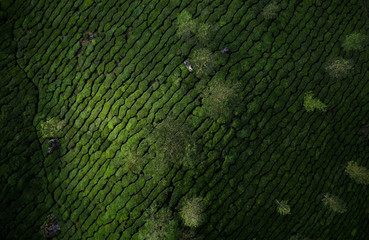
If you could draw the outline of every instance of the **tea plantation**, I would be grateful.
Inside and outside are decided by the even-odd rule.
[[[0,0],[0,125],[1,129],[0,146],[0,239],[40,239],[56,235],[53,239],[204,239],[271,240],[300,239],[323,240],[369,240],[369,193],[368,189],[369,147],[369,45],[369,16],[366,1],[306,0],[139,0]]]

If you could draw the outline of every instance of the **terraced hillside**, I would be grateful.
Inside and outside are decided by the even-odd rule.
[[[161,239],[274,239],[369,239],[369,194],[367,186],[351,179],[346,167],[350,160],[369,168],[369,47],[346,51],[343,44],[348,35],[355,33],[369,35],[369,22],[366,1],[276,0],[273,5],[263,0],[73,0],[1,0],[0,115],[1,137],[0,179],[1,189],[0,239],[43,239],[47,215],[54,214],[60,228],[55,239],[154,239],[146,236],[161,234]],[[196,54],[201,48],[211,52],[207,65],[215,64],[208,74],[198,74],[199,64],[191,73],[182,62],[196,63]],[[350,60],[351,68],[347,74],[330,75],[330,61],[336,57]],[[308,111],[307,92],[327,106],[320,105],[322,110]],[[52,137],[60,140],[60,149],[47,154]],[[204,37],[206,26],[210,26],[209,40]],[[180,25],[186,30],[186,37],[181,36]],[[187,16],[184,26],[178,16]],[[230,54],[219,52],[226,47]],[[364,169],[360,176],[365,177]]]

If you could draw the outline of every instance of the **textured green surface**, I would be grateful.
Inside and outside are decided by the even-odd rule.
[[[62,229],[56,239],[136,239],[140,228],[145,224],[144,213],[155,201],[161,206],[169,207],[177,216],[186,197],[202,196],[205,206],[205,222],[195,231],[207,239],[286,239],[297,233],[313,239],[369,239],[369,195],[367,187],[355,183],[343,172],[347,162],[352,160],[369,167],[369,146],[367,138],[358,135],[361,126],[369,123],[369,48],[356,52],[345,53],[341,46],[345,36],[355,31],[368,34],[369,21],[362,1],[278,0],[280,11],[274,20],[264,20],[260,14],[268,1],[206,1],[155,0],[151,1],[85,0],[65,1],[49,0],[29,1],[1,1],[0,54],[1,157],[0,161],[1,198],[0,231],[1,239],[43,239],[40,227],[48,214],[55,213]],[[191,168],[175,165],[170,168],[160,184],[148,174],[153,151],[150,133],[168,114],[187,123],[201,150],[196,165]],[[215,52],[226,46],[233,52],[229,58],[224,58],[215,76],[199,79],[187,71],[182,62],[198,47],[194,42],[185,42],[176,35],[175,17],[185,9],[196,19],[218,27],[215,37],[207,47]],[[215,121],[205,113],[200,97],[211,81],[219,78],[228,83],[239,81],[241,103],[235,111],[231,122]],[[60,135],[62,150],[46,156],[48,142],[41,134],[41,124],[51,118],[61,118],[66,124]],[[323,66],[332,57],[337,56],[353,60],[354,68],[350,75],[338,80],[329,77]],[[310,90],[329,107],[327,112],[306,112],[303,106],[304,93]],[[340,214],[325,209],[322,203],[322,194],[329,193],[340,197],[347,205],[347,212]],[[143,172],[128,172],[126,167],[128,150],[142,156]],[[284,216],[278,214],[275,203],[276,199],[288,201],[292,213]],[[86,41],[93,32],[97,36],[91,42]]]

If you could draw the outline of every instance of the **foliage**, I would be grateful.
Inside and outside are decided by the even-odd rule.
[[[196,36],[198,41],[201,43],[205,44],[210,41],[210,40],[212,36],[213,30],[212,25],[211,25],[207,23],[200,23],[196,32]]]
[[[41,136],[44,138],[51,138],[60,137],[61,131],[65,125],[65,122],[60,120],[56,118],[51,118],[44,122],[41,122]]]
[[[368,37],[366,35],[359,33],[355,32],[357,33],[353,33],[346,36],[344,41],[342,45],[345,51],[358,50],[356,51],[362,50],[366,46],[368,41]]]
[[[132,150],[126,153],[125,161],[125,168],[127,172],[138,174],[142,169],[143,165],[143,158],[142,156],[137,154],[136,151]]]
[[[291,213],[291,210],[288,204],[287,205],[287,201],[283,200],[279,202],[280,201],[276,200],[277,208],[277,212],[282,215],[286,215]]]
[[[215,70],[217,66],[216,57],[216,55],[209,50],[205,48],[203,48],[195,50],[190,59],[190,63],[191,62],[194,69],[195,74],[199,77],[207,76],[208,75],[212,74]]]
[[[297,234],[292,236],[288,239],[291,240],[308,240],[310,239],[300,234]]]
[[[197,235],[193,230],[189,229],[184,229],[180,231],[178,235],[178,240],[200,240],[204,239],[201,235]]]
[[[326,64],[325,69],[331,77],[338,78],[346,77],[353,67],[353,64],[351,63],[352,62],[341,57],[337,57],[332,59]]]
[[[197,152],[197,147],[195,139],[191,135],[190,129],[187,124],[184,123],[171,117],[168,117],[155,128],[153,132],[153,137],[156,141],[154,145],[156,156],[158,166],[165,165],[169,163],[174,163],[179,162],[186,166],[191,166],[196,162],[194,162]]]
[[[185,203],[180,212],[180,215],[183,221],[184,225],[193,228],[197,227],[201,225],[203,221],[203,213],[204,207],[202,198],[198,197],[193,197],[193,198],[186,200]]]
[[[261,15],[266,19],[272,19],[277,17],[277,14],[280,9],[279,5],[276,3],[274,2],[269,4],[264,7],[262,12]]]
[[[167,208],[163,208],[157,211],[155,206],[149,209],[144,215],[146,222],[143,227],[140,228],[138,234],[138,240],[160,240],[164,239],[169,240],[176,240],[178,231],[178,224],[172,215],[172,212]]]
[[[316,109],[317,109],[324,112],[327,110],[327,106],[320,101],[319,99],[314,98],[313,99],[314,95],[312,92],[313,91],[310,91],[306,93],[304,97],[304,106],[306,110],[306,111],[310,112],[315,110]]]
[[[206,112],[214,121],[221,117],[228,119],[232,116],[232,109],[235,104],[237,100],[235,96],[237,91],[238,83],[232,86],[223,82],[223,81],[217,79],[211,82],[209,86],[205,89],[202,95],[202,102]]]
[[[355,181],[360,184],[365,184],[365,185],[369,184],[369,171],[367,168],[360,166],[355,162],[354,161],[350,161],[347,166],[345,170],[346,174],[347,172],[351,178]]]
[[[194,19],[193,21],[191,14],[184,10],[178,15],[177,20],[177,35],[181,38],[188,40],[191,35],[192,34],[196,33],[197,27],[197,23]]]
[[[333,211],[339,213],[343,213],[347,211],[346,206],[346,205],[342,200],[335,196],[328,193],[327,194],[323,194],[323,198],[322,201],[324,205]]]

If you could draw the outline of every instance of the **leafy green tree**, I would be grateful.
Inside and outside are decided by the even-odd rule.
[[[356,32],[346,36],[344,41],[342,45],[345,51],[352,51],[350,50],[356,51],[363,50],[366,45],[368,44],[368,40],[369,40],[367,36],[361,33]]]
[[[201,77],[209,75],[213,73],[217,67],[217,59],[215,54],[210,51],[211,50],[204,48],[199,49],[195,50],[190,58],[190,63],[191,61],[195,74],[199,77]]]
[[[202,103],[204,107],[206,114],[214,120],[216,120],[222,117],[226,120],[230,120],[232,116],[232,111],[237,103],[237,89],[240,88],[239,84],[235,84],[231,85],[224,82],[219,79],[215,79],[217,80],[211,82],[207,88],[204,91],[202,95]]]
[[[268,19],[273,19],[277,17],[277,14],[280,9],[279,5],[277,3],[273,2],[264,7],[262,12],[261,14],[263,18]]]
[[[350,161],[346,167],[345,172],[348,173],[351,178],[356,182],[360,184],[368,185],[369,183],[369,171],[367,168],[360,166],[355,162],[354,161]]]
[[[282,215],[286,215],[291,213],[291,211],[290,206],[286,203],[288,202],[284,200],[280,201],[276,200],[277,208],[277,212]]]
[[[201,225],[203,221],[204,216],[203,215],[204,208],[203,199],[199,197],[193,197],[193,198],[186,200],[185,203],[180,212],[180,215],[183,221],[184,225],[193,228],[195,228]]]
[[[347,76],[352,69],[353,68],[353,64],[351,63],[352,62],[341,57],[337,57],[332,59],[326,64],[325,69],[331,77],[337,78],[341,78]]]
[[[178,15],[177,20],[177,35],[181,38],[188,40],[192,34],[195,34],[197,29],[197,22],[193,19],[191,14],[184,10]]]
[[[198,148],[196,142],[191,133],[189,126],[185,123],[175,119],[172,117],[168,117],[159,124],[154,130],[152,135],[155,142],[154,145],[154,150],[156,154],[156,166],[165,166],[171,163],[176,163],[178,162],[186,166],[191,166],[195,164],[196,156],[198,152]]]
[[[325,206],[331,210],[338,213],[343,213],[347,211],[345,202],[344,202],[336,196],[332,195],[328,193],[327,194],[323,194],[323,198],[322,201],[324,205]]]
[[[47,121],[43,122],[41,122],[41,136],[44,138],[52,138],[61,137],[62,135],[62,129],[64,128],[65,124],[65,122],[57,118],[49,118]]]
[[[208,43],[211,39],[213,34],[213,28],[211,24],[205,23],[200,23],[199,25],[198,23],[198,28],[196,32],[196,36],[198,41],[203,44],[204,44]]]
[[[318,99],[314,98],[314,93],[313,95],[312,91],[310,91],[306,93],[304,97],[304,106],[306,110],[306,111],[310,112],[315,110],[316,109],[317,109],[324,112],[327,111],[327,106],[324,104]]]
[[[149,209],[144,215],[146,222],[143,227],[140,228],[138,234],[138,239],[141,240],[177,240],[178,228],[178,224],[172,215],[172,212],[167,208],[163,208],[158,211],[155,206]]]

